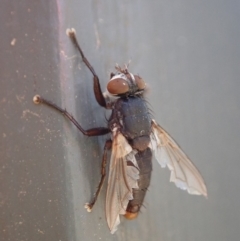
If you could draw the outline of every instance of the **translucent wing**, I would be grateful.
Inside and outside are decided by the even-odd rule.
[[[113,136],[112,151],[110,162],[108,182],[106,201],[106,216],[109,228],[113,234],[117,229],[118,224],[120,223],[120,219],[119,215],[124,215],[129,201],[133,199],[132,188],[138,188],[137,179],[139,179],[139,172],[137,164],[135,157],[134,152],[123,135],[116,128],[113,132]],[[126,165],[131,161],[131,165]]]
[[[166,167],[167,165],[171,172],[170,181],[175,183],[177,187],[188,191],[188,193],[198,195],[202,195],[207,196],[207,190],[203,179],[200,173],[172,138],[168,135],[169,134],[154,121],[156,120],[152,120],[152,132],[151,137],[150,148],[155,151],[155,156],[161,167]]]

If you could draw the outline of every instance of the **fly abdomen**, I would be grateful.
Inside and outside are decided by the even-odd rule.
[[[125,217],[128,219],[133,219],[137,217],[138,213],[139,212],[143,202],[145,195],[150,183],[152,167],[152,153],[150,148],[148,148],[143,151],[139,151],[135,156],[137,162],[139,167],[139,171],[138,188],[134,188],[133,191],[133,199],[129,201],[126,211]]]

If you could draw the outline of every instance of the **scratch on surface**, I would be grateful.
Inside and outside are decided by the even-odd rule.
[[[74,55],[70,57],[62,50],[60,52],[65,59],[68,60],[78,58],[78,56],[76,55]]]
[[[22,114],[21,118],[26,118],[26,115],[29,114],[34,115],[32,116],[40,117],[37,113],[33,112],[28,109],[26,110],[24,110]]]
[[[25,98],[24,94],[23,96],[17,95],[16,95],[17,100],[21,103]]]
[[[96,40],[96,47],[98,50],[101,44],[98,30],[96,24],[94,24],[94,29]]]
[[[48,128],[45,128],[45,130],[49,133],[59,133],[61,131],[59,130],[52,130]]]
[[[42,234],[45,234],[42,230],[38,229],[37,231]]]

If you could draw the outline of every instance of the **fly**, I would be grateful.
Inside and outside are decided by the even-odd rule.
[[[75,118],[64,109],[38,95],[34,96],[33,101],[37,104],[41,103],[47,105],[66,116],[85,136],[96,136],[105,135],[111,133],[111,138],[106,141],[103,152],[101,172],[101,178],[96,192],[91,202],[86,204],[85,207],[89,213],[96,202],[104,181],[106,175],[107,155],[111,149],[106,200],[106,218],[111,233],[115,232],[120,222],[120,215],[124,215],[128,219],[133,219],[137,217],[143,202],[148,187],[150,183],[152,167],[152,158],[154,153],[157,160],[162,167],[168,167],[171,173],[170,178],[170,182],[174,182],[176,186],[192,194],[207,196],[207,190],[203,178],[197,169],[167,132],[153,119],[151,119],[150,113],[143,95],[146,86],[145,82],[139,75],[135,75],[129,72],[127,65],[123,68],[116,66],[116,73],[112,73],[105,93],[102,92],[98,77],[93,68],[85,56],[77,40],[75,30],[70,28],[66,32],[81,55],[83,61],[92,74],[94,86],[93,88],[96,100],[100,106],[112,110],[107,127],[99,127],[86,130],[77,122]]]

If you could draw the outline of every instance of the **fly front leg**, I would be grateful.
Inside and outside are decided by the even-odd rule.
[[[76,35],[75,29],[67,29],[67,33],[78,50],[81,56],[83,61],[88,68],[91,72],[93,74],[93,78],[94,86],[93,86],[95,97],[99,105],[100,105],[103,107],[107,108],[106,102],[102,92],[101,88],[97,74],[96,74],[94,69],[89,62],[85,56],[77,40]]]
[[[104,180],[106,175],[107,156],[107,152],[111,149],[112,145],[112,141],[111,140],[107,140],[105,143],[103,157],[102,157],[101,174],[101,179],[98,186],[96,193],[95,193],[93,198],[91,202],[86,204],[85,207],[86,208],[88,212],[92,212],[91,211],[94,205],[97,200],[99,194],[103,185]]]
[[[33,99],[33,100],[35,104],[39,104],[41,103],[47,105],[52,108],[59,112],[68,118],[83,134],[87,136],[98,136],[108,134],[110,131],[110,129],[105,127],[99,127],[86,130],[85,131],[72,115],[65,110],[59,107],[53,103],[43,98],[38,95],[35,95]]]

